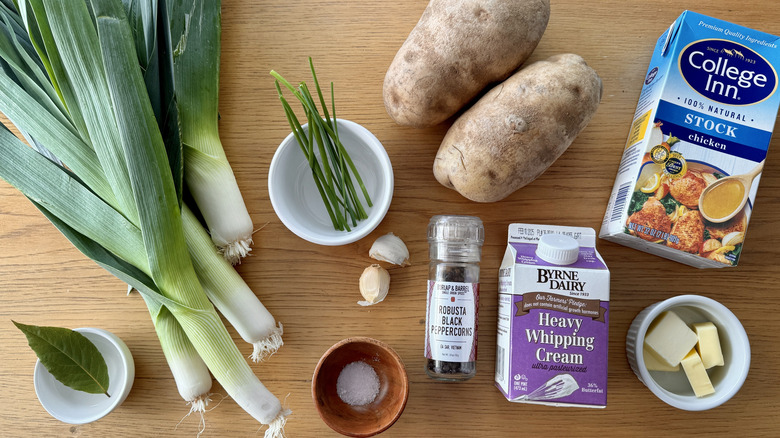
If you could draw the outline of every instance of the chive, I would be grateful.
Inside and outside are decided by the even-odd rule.
[[[312,175],[321,197],[335,229],[350,231],[349,222],[353,227],[357,226],[358,221],[366,219],[368,215],[359,197],[353,181],[353,176],[358,184],[368,207],[373,207],[372,202],[358,171],[338,135],[338,124],[336,118],[334,84],[330,83],[332,118],[329,111],[313,65],[313,60],[308,58],[316,93],[324,115],[321,115],[311,91],[304,81],[296,88],[275,71],[269,72],[275,79],[275,86],[293,134],[301,149],[312,171]],[[290,91],[302,106],[308,123],[308,128],[304,130],[283,94],[282,86]],[[315,154],[315,141],[320,160]]]

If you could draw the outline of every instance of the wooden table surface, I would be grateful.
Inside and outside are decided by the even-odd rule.
[[[387,66],[428,3],[422,0],[268,1],[224,0],[220,101],[221,137],[256,227],[266,226],[256,234],[253,255],[237,269],[285,329],[285,346],[267,362],[252,366],[262,381],[293,410],[286,429],[290,437],[337,437],[317,416],[310,394],[311,374],[321,354],[334,343],[349,336],[372,336],[391,344],[405,361],[411,384],[407,408],[385,437],[567,436],[665,436],[701,433],[712,435],[773,436],[780,434],[780,263],[780,238],[777,232],[780,202],[780,136],[775,132],[740,266],[732,270],[699,270],[602,240],[597,245],[612,273],[608,407],[603,410],[554,408],[508,403],[493,385],[498,265],[504,251],[508,224],[518,222],[599,227],[655,40],[685,8],[777,35],[780,34],[780,10],[770,1],[621,1],[554,0],[548,28],[530,62],[563,52],[579,53],[603,77],[604,95],[597,115],[564,155],[538,180],[497,204],[476,204],[437,184],[431,170],[435,153],[449,123],[428,130],[396,126],[383,110],[382,83]],[[199,420],[189,416],[164,360],[147,311],[139,296],[125,296],[125,285],[85,258],[16,190],[0,180],[0,384],[4,401],[0,416],[2,436],[195,436]],[[273,213],[267,190],[267,173],[272,153],[289,131],[268,73],[273,68],[295,81],[308,78],[306,56],[313,56],[321,80],[335,82],[340,115],[368,127],[383,143],[394,165],[396,186],[392,206],[377,230],[357,243],[335,248],[307,243],[289,232]],[[637,380],[625,359],[625,334],[632,319],[644,306],[683,293],[703,294],[724,303],[741,319],[751,341],[752,367],[742,390],[725,405],[706,412],[685,412],[665,405]],[[482,267],[478,375],[467,383],[437,384],[423,373],[425,286],[427,275],[426,223],[435,214],[479,215],[487,228]],[[125,341],[135,357],[136,379],[129,397],[114,413],[90,425],[66,425],[49,416],[36,399],[32,380],[35,356],[10,319],[29,324],[75,327],[94,326],[112,331]],[[411,252],[413,266],[391,270],[392,286],[387,301],[369,308],[358,307],[357,278],[371,260],[366,256],[373,239],[389,231],[403,237]],[[205,436],[258,436],[260,426],[227,397],[207,415]],[[232,330],[244,354],[250,350]],[[218,402],[225,392],[215,383]]]

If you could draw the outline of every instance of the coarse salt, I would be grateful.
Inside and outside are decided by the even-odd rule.
[[[345,366],[342,370],[337,380],[337,392],[342,401],[353,406],[358,406],[370,403],[375,399],[379,392],[379,379],[373,367],[366,363],[361,361],[355,361]]]

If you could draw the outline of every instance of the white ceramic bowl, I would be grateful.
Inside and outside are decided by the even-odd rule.
[[[130,351],[124,342],[115,335],[105,330],[94,328],[78,328],[74,330],[79,332],[93,342],[105,359],[109,374],[109,397],[103,394],[91,394],[69,388],[54,378],[39,361],[35,364],[34,375],[34,384],[37,397],[46,411],[60,421],[71,424],[83,424],[95,421],[103,417],[112,411],[124,401],[129,393],[133,383],[135,374],[134,362]]]
[[[709,298],[696,295],[680,295],[655,304],[646,308],[635,317],[629,329],[626,340],[626,347],[629,364],[636,375],[658,398],[670,405],[683,410],[698,411],[714,408],[726,402],[738,392],[745,380],[750,366],[750,348],[747,335],[743,327],[735,315],[723,305]],[[713,367],[708,372],[715,390],[714,394],[700,398],[696,397],[683,371],[676,372],[650,371],[645,367],[643,351],[644,339],[649,327],[659,314],[671,309],[688,324],[711,321],[717,327],[724,358],[724,366]]]
[[[390,160],[383,146],[373,134],[362,126],[348,120],[338,119],[339,136],[359,172],[373,203],[373,207],[367,208],[368,218],[360,222],[349,232],[335,230],[314,181],[310,167],[292,133],[288,135],[280,145],[274,155],[269,168],[268,187],[271,203],[278,217],[287,228],[299,237],[316,244],[332,246],[348,244],[363,238],[376,228],[384,217],[390,205],[393,193],[394,179]],[[355,188],[360,193],[360,188],[355,180]]]

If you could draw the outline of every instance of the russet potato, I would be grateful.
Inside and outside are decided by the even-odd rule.
[[[549,0],[431,0],[418,22],[396,55],[386,74],[383,87],[384,103],[389,116],[401,125],[417,127],[433,126],[451,117],[488,85],[505,79],[527,59],[536,47],[546,28],[550,13]]]
[[[455,121],[445,136],[436,156],[433,169],[436,179],[445,186],[455,190],[468,199],[479,202],[492,202],[500,200],[539,177],[569,146],[592,118],[600,102],[602,86],[600,77],[579,55],[563,54],[531,64],[492,89]]]

